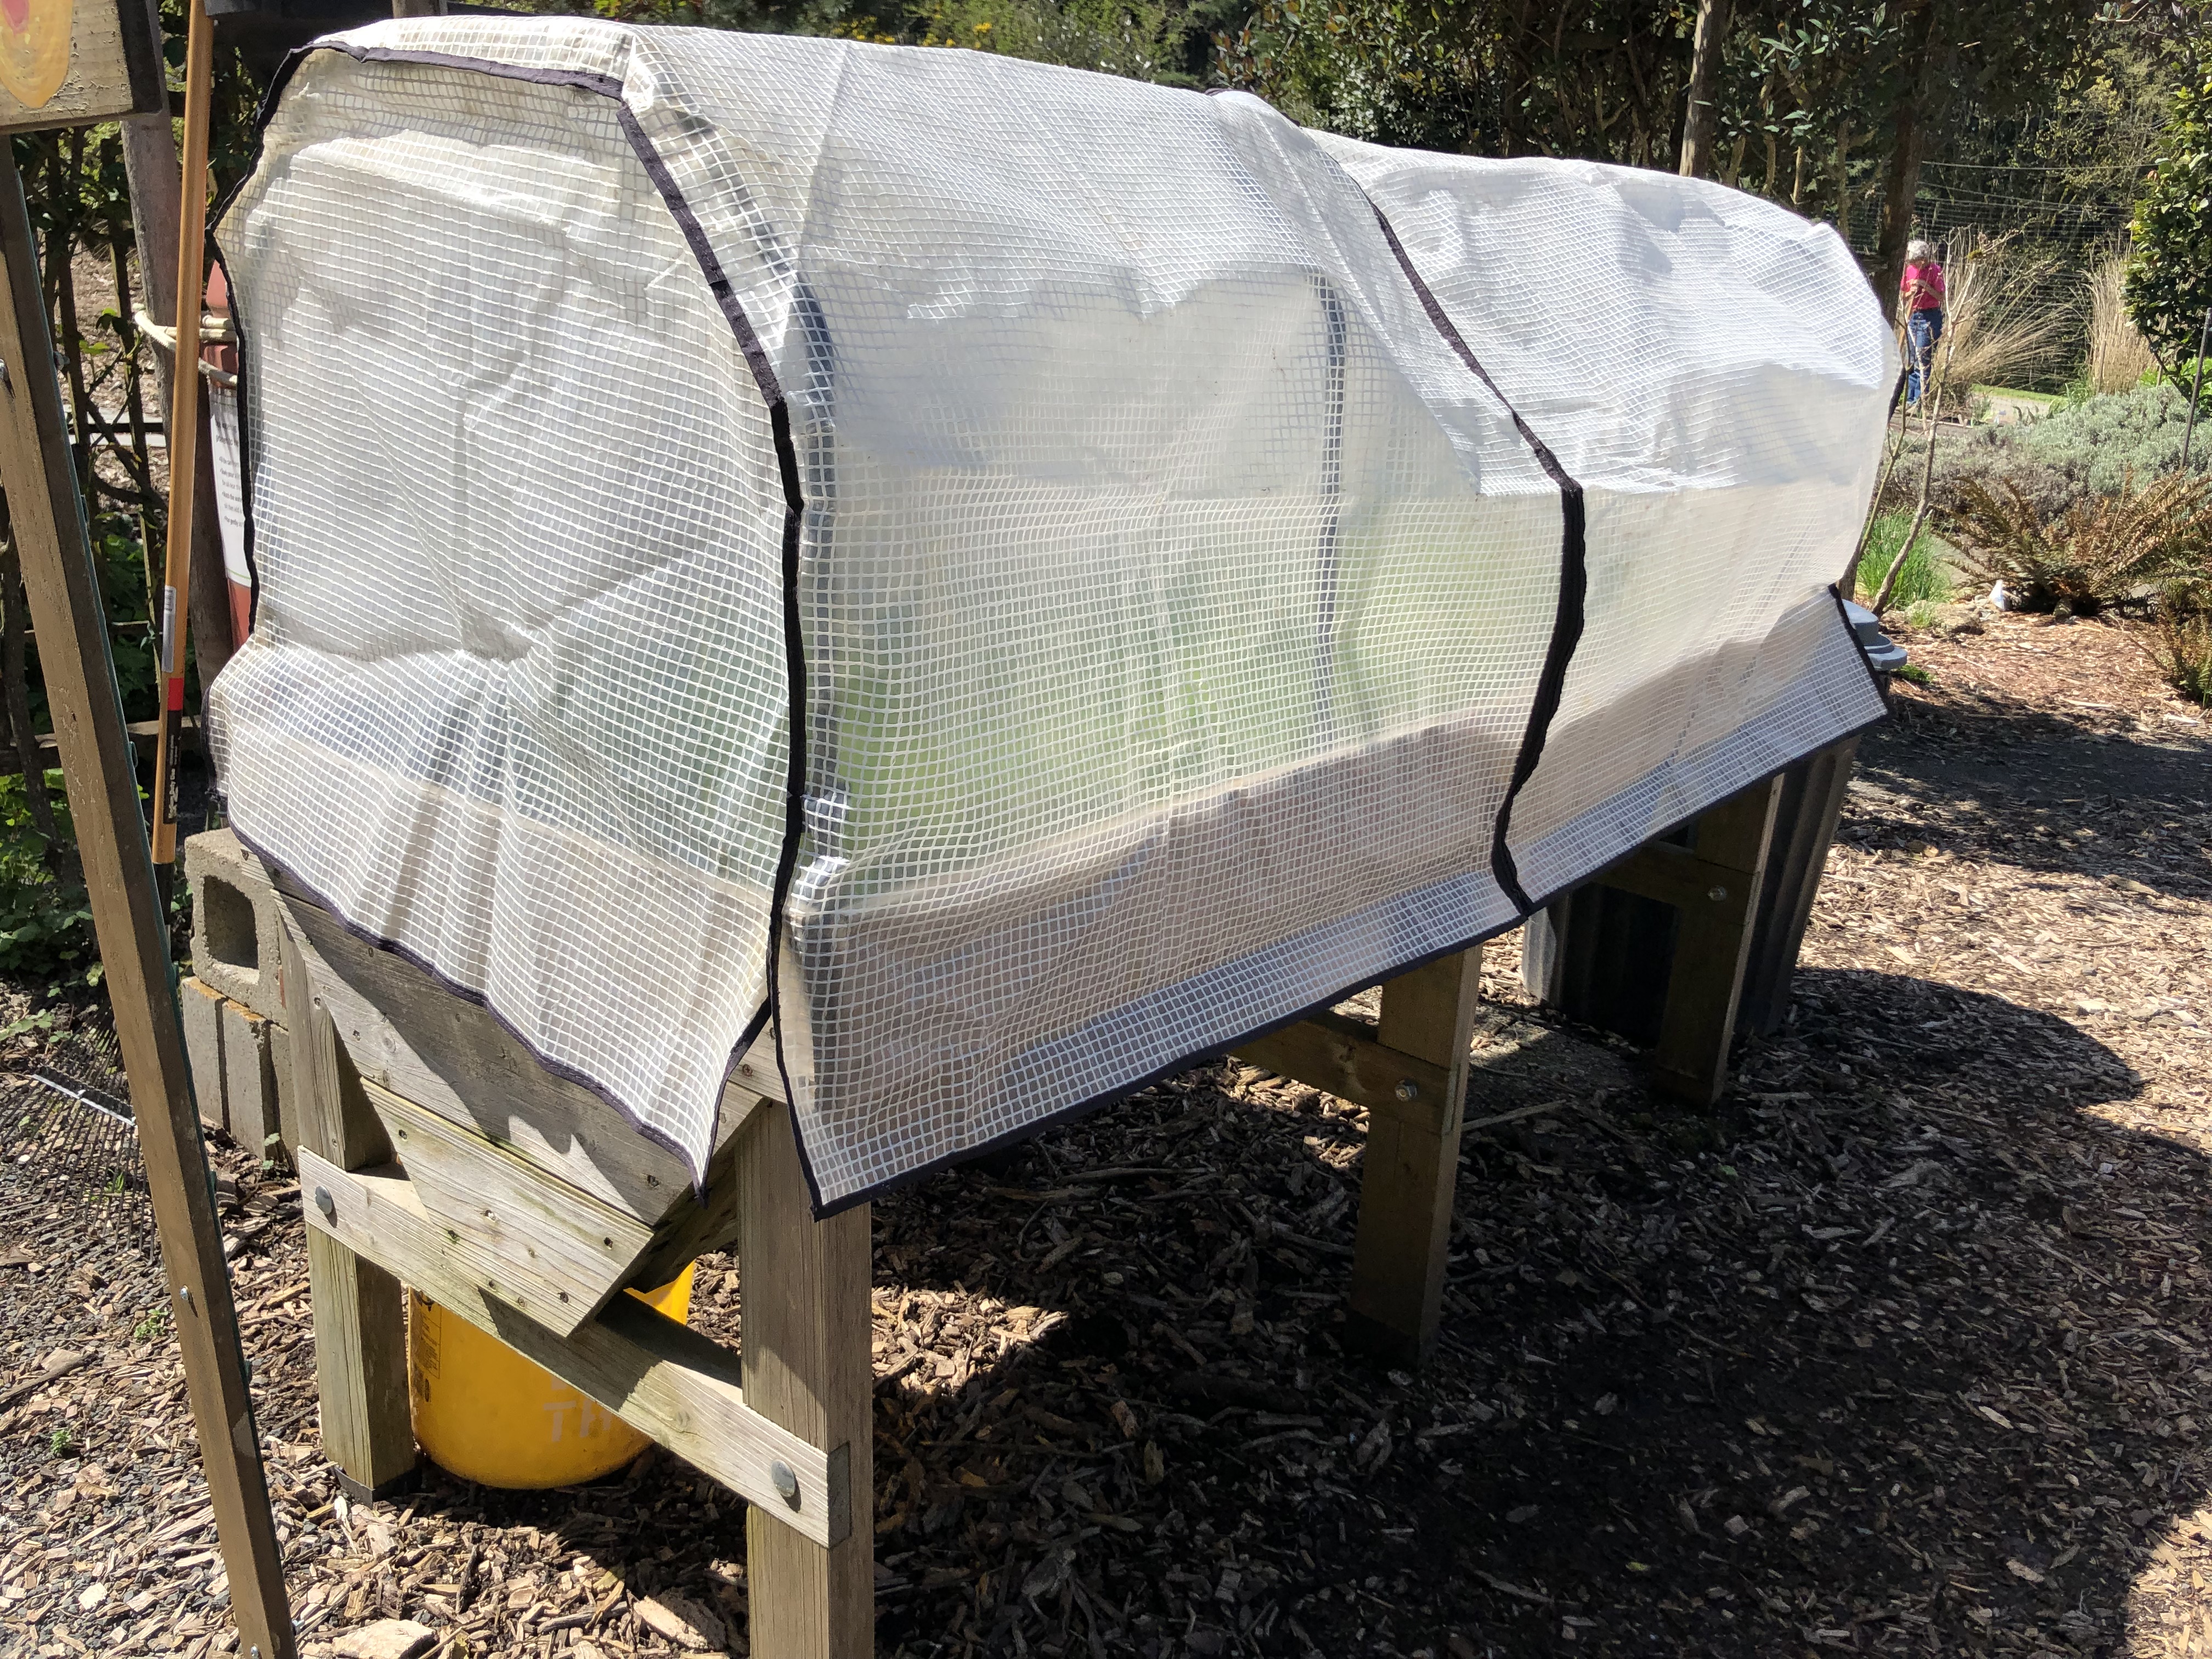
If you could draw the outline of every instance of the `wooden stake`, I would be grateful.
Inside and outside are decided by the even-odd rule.
[[[840,1542],[825,1547],[756,1506],[748,1508],[746,1526],[750,1651],[778,1659],[860,1659],[874,1652],[872,1525],[872,1375],[871,1368],[870,1206],[861,1204],[821,1222],[811,1217],[787,1109],[774,1103],[757,1111],[741,1133],[735,1174],[740,1188],[740,1310],[743,1399],[755,1412],[828,1453],[851,1494],[852,1523]]]
[[[1715,805],[1697,820],[1692,860],[1702,880],[1711,881],[1701,901],[1694,890],[1671,900],[1680,909],[1675,951],[1662,1014],[1660,1040],[1653,1056],[1655,1088],[1699,1108],[1715,1103],[1726,1088],[1729,1060],[1782,781],[1777,775]]]
[[[1474,1018],[1479,1006],[1482,948],[1478,945],[1383,983],[1376,1040],[1386,1048],[1425,1060],[1443,1075],[1442,1087],[1432,1091],[1411,1083],[1414,1096],[1397,1112],[1371,1111],[1362,1164],[1360,1201],[1345,1334],[1346,1344],[1405,1364],[1424,1360],[1435,1340],[1446,1267]]]
[[[11,149],[0,143],[0,485],[4,483],[63,763],[115,1027],[130,1085],[195,1425],[239,1630],[240,1659],[293,1659],[295,1644],[233,1304],[184,1051],[167,947],[97,586],[70,460],[29,217]]]
[[[166,575],[161,624],[162,723],[157,745],[151,853],[155,864],[169,865],[176,859],[176,765],[181,735],[200,422],[199,330],[204,297],[206,186],[212,70],[211,29],[204,0],[192,0],[187,48],[181,195],[178,231],[174,368],[167,431],[170,476]]]

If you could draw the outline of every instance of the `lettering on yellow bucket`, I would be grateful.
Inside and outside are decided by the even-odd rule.
[[[650,1442],[611,1412],[497,1340],[415,1292],[410,1292],[410,1382],[415,1435],[424,1453],[450,1474],[480,1484],[510,1489],[539,1489],[586,1483],[611,1474],[644,1450]],[[677,1279],[640,1297],[673,1319],[687,1321],[695,1268],[688,1266]]]

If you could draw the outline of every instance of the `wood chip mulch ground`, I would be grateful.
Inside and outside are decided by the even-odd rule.
[[[1931,676],[1866,743],[1784,1033],[1742,1054],[1737,1091],[1708,1115],[1662,1105],[1641,1087],[1632,1053],[1552,1020],[1520,990],[1513,939],[1490,946],[1474,1117],[1545,1108],[1467,1139],[1442,1344],[1419,1376],[1348,1358],[1337,1341],[1364,1123],[1358,1110],[1232,1064],[1205,1066],[987,1166],[968,1166],[877,1206],[878,1652],[887,1656],[1427,1655],[2212,1655],[2212,1359],[2205,1323],[2212,1139],[2212,769],[2203,714],[2163,690],[2123,627],[1995,617],[1907,641]],[[738,1502],[661,1453],[593,1487],[543,1494],[492,1492],[438,1474],[401,1502],[348,1505],[319,1455],[296,1189],[226,1153],[225,1216],[297,1614],[310,1656],[379,1618],[419,1620],[445,1656],[744,1651],[744,1512]],[[33,1656],[229,1653],[222,1584],[141,1196],[29,1130],[0,1141],[0,1650]],[[0,1109],[33,1121],[52,1091],[22,1074],[54,1035],[16,1037]],[[735,1263],[702,1268],[696,1322],[733,1337]]]

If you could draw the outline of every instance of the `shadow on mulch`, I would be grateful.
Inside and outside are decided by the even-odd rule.
[[[1190,1115],[1145,1100],[1047,1139],[1006,1173],[970,1173],[882,1207],[884,1255],[912,1261],[908,1289],[1040,1307],[1064,1315],[1042,1345],[976,1371],[950,1395],[902,1383],[885,1388],[878,1452],[890,1584],[879,1630],[884,1652],[1387,1653],[2108,1651],[2144,1551],[2206,1495],[2196,1424],[2179,1411],[2210,1374],[2191,1337],[2202,1305],[2203,1159],[2165,1142],[2112,1130],[2080,1109],[2136,1092],[2128,1068],[2067,1023],[1991,998],[1881,973],[1807,972],[1791,1031],[1745,1057],[1744,1094],[1711,1118],[1662,1109],[1636,1090],[1469,1140],[1460,1186],[1452,1290],[1437,1359],[1417,1379],[1344,1356],[1334,1338],[1343,1260],[1265,1241],[1314,1206],[1308,1171],[1339,1123],[1243,1075],[1208,1107],[1206,1157],[1177,1159],[1147,1133]],[[1139,1166],[1075,1196],[1083,1170]]]
[[[1962,692],[1946,687],[1941,702],[1905,692],[1897,696],[1893,720],[1869,732],[1863,743],[1852,790],[1884,820],[1873,838],[1899,845],[1916,839],[1966,859],[1993,851],[2022,868],[2077,877],[2112,873],[2177,896],[2212,896],[2212,871],[2197,848],[2212,833],[2212,743],[2185,725],[2147,732],[2118,712],[2066,718],[1999,695]],[[2078,687],[2085,700],[2096,698],[2101,688],[2092,681]]]

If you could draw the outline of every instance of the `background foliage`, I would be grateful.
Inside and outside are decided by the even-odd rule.
[[[2212,306],[2212,55],[2208,55],[2195,79],[2174,89],[2171,118],[2156,155],[2154,173],[2134,225],[2134,250],[2128,273],[2128,301],[2138,325],[2155,347],[2172,356],[2196,356],[2204,317]]]

